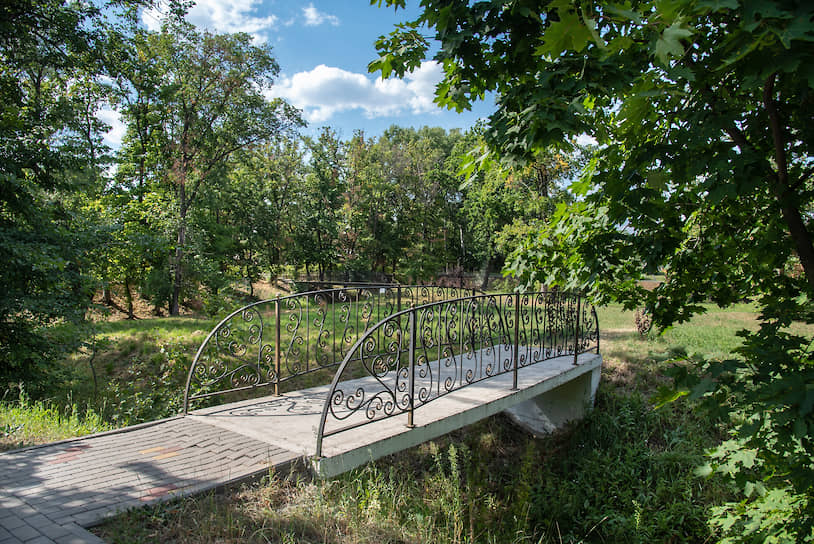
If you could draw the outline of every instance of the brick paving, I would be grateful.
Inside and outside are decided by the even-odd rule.
[[[285,449],[188,417],[178,417],[150,424],[0,454],[0,544],[98,544],[104,542],[86,529],[119,512],[181,495],[192,494],[263,474],[274,467],[284,468],[302,456]]]

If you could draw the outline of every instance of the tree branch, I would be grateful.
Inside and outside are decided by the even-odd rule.
[[[764,86],[763,101],[769,116],[774,146],[778,180],[783,186],[788,187],[788,169],[787,158],[781,124],[774,97],[774,86],[777,76],[777,72],[774,72],[767,80]]]
[[[814,173],[814,166],[813,166],[803,172],[798,180],[792,187],[792,189],[797,189],[804,185],[804,184]]]
[[[810,289],[814,290],[814,244],[800,212],[794,190],[789,186],[787,156],[780,117],[774,97],[774,85],[778,75],[775,71],[767,80],[764,86],[763,101],[768,114],[774,148],[774,153],[777,171],[773,173],[774,183],[773,191],[780,206],[782,216],[788,228]]]
[[[745,134],[735,125],[733,120],[730,126],[726,127],[724,130],[738,147],[743,151],[750,149],[756,152],[758,151],[755,145],[754,145],[747,139]],[[711,111],[717,116],[721,116],[720,111],[715,107],[718,103],[718,98],[711,86],[707,85],[701,93],[708,95],[707,100],[710,106]]]

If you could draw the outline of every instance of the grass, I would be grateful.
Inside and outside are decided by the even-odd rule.
[[[731,498],[731,491],[723,481],[695,477],[692,471],[704,461],[703,452],[723,439],[725,425],[699,417],[688,402],[681,401],[656,410],[648,400],[659,385],[665,383],[664,370],[678,353],[697,353],[707,357],[727,357],[739,343],[736,331],[757,326],[753,307],[744,305],[727,310],[711,308],[709,313],[659,335],[639,336],[631,313],[614,306],[599,309],[605,366],[595,409],[588,417],[551,436],[536,440],[516,430],[500,415],[325,482],[271,476],[264,484],[181,500],[127,514],[97,530],[109,542],[312,542],[351,543],[376,542],[515,542],[519,543],[604,542],[702,542],[716,539],[706,522],[711,508]]]
[[[70,404],[65,407],[59,406],[52,402],[44,401],[30,401],[23,388],[19,388],[17,397],[12,401],[4,397],[0,403],[0,451],[10,450],[47,442],[109,430],[111,425],[104,421],[98,412],[91,409],[82,410],[75,404]],[[11,388],[7,392],[6,397],[12,392]]]
[[[723,423],[700,418],[686,400],[655,410],[649,398],[666,379],[664,371],[678,355],[695,353],[712,358],[727,358],[739,343],[737,330],[757,327],[754,308],[744,304],[725,310],[716,308],[660,335],[639,336],[632,313],[615,306],[598,309],[604,365],[596,409],[583,420],[540,440],[519,431],[500,415],[328,481],[311,481],[298,476],[271,475],[261,484],[188,498],[133,511],[95,529],[107,542],[227,543],[310,542],[352,543],[383,542],[496,543],[627,542],[700,542],[716,540],[706,522],[711,508],[731,499],[731,491],[722,481],[695,477],[692,470],[703,462],[703,452],[720,441],[726,431]],[[108,342],[95,361],[118,389],[107,391],[111,403],[129,395],[142,408],[127,416],[125,407],[116,407],[123,419],[103,423],[108,425],[147,416],[151,405],[172,409],[179,381],[198,344],[216,321],[182,318],[100,324],[100,336]],[[33,441],[55,440],[65,432],[93,432],[93,413],[85,431],[80,410],[61,415],[65,431],[52,434],[29,423]],[[16,404],[34,420],[57,421],[57,416],[35,416],[34,403],[0,403],[4,415]],[[87,355],[77,355],[74,364],[85,368]],[[812,327],[800,327],[798,332],[813,334]],[[65,424],[75,415],[76,424]]]

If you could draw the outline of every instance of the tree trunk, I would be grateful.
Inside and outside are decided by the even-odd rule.
[[[763,101],[769,116],[773,142],[775,164],[777,169],[773,191],[780,205],[782,216],[788,228],[793,241],[808,284],[810,289],[814,290],[814,244],[797,204],[799,200],[798,196],[792,188],[788,167],[788,154],[786,146],[786,136],[774,96],[774,85],[778,75],[775,71],[767,80],[764,86]]]
[[[112,306],[113,304],[110,286],[109,282],[105,280],[103,287],[103,303],[107,306]]]
[[[134,313],[132,293],[130,287],[130,282],[129,278],[125,275],[124,284],[125,295],[127,306],[127,319],[131,320],[135,319]]]
[[[97,339],[96,338],[96,334],[94,331],[94,335],[92,339],[91,350],[91,354],[88,363],[91,371],[93,383],[93,401],[96,402],[98,395],[98,381],[97,374],[95,366],[95,359],[97,355],[98,351]]]
[[[491,257],[487,256],[484,260],[483,265],[483,275],[480,287],[480,290],[485,291],[488,286],[490,273]]]
[[[174,266],[174,279],[170,315],[177,316],[180,314],[180,299],[183,276],[182,269],[182,262],[184,253],[186,230],[186,221],[187,205],[185,187],[182,182],[179,186],[179,214],[180,220],[178,230]]]

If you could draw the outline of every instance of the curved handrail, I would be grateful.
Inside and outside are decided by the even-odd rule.
[[[584,302],[581,294],[556,291],[543,291],[535,293],[512,293],[464,297],[412,307],[385,317],[357,339],[337,369],[326,398],[317,432],[316,457],[321,458],[324,438],[373,422],[406,413],[408,417],[407,425],[412,426],[415,409],[458,389],[501,374],[513,373],[513,388],[517,387],[517,369],[557,357],[572,356],[576,365],[578,355],[599,348],[599,327],[595,309]],[[337,425],[328,429],[329,418]]]
[[[230,313],[213,328],[199,347],[189,369],[184,392],[184,413],[188,412],[191,400],[272,385],[277,395],[281,383],[296,377],[340,364],[347,350],[370,326],[403,308],[427,303],[439,298],[448,298],[461,295],[462,289],[430,285],[404,286],[383,283],[304,292],[252,303]]]

